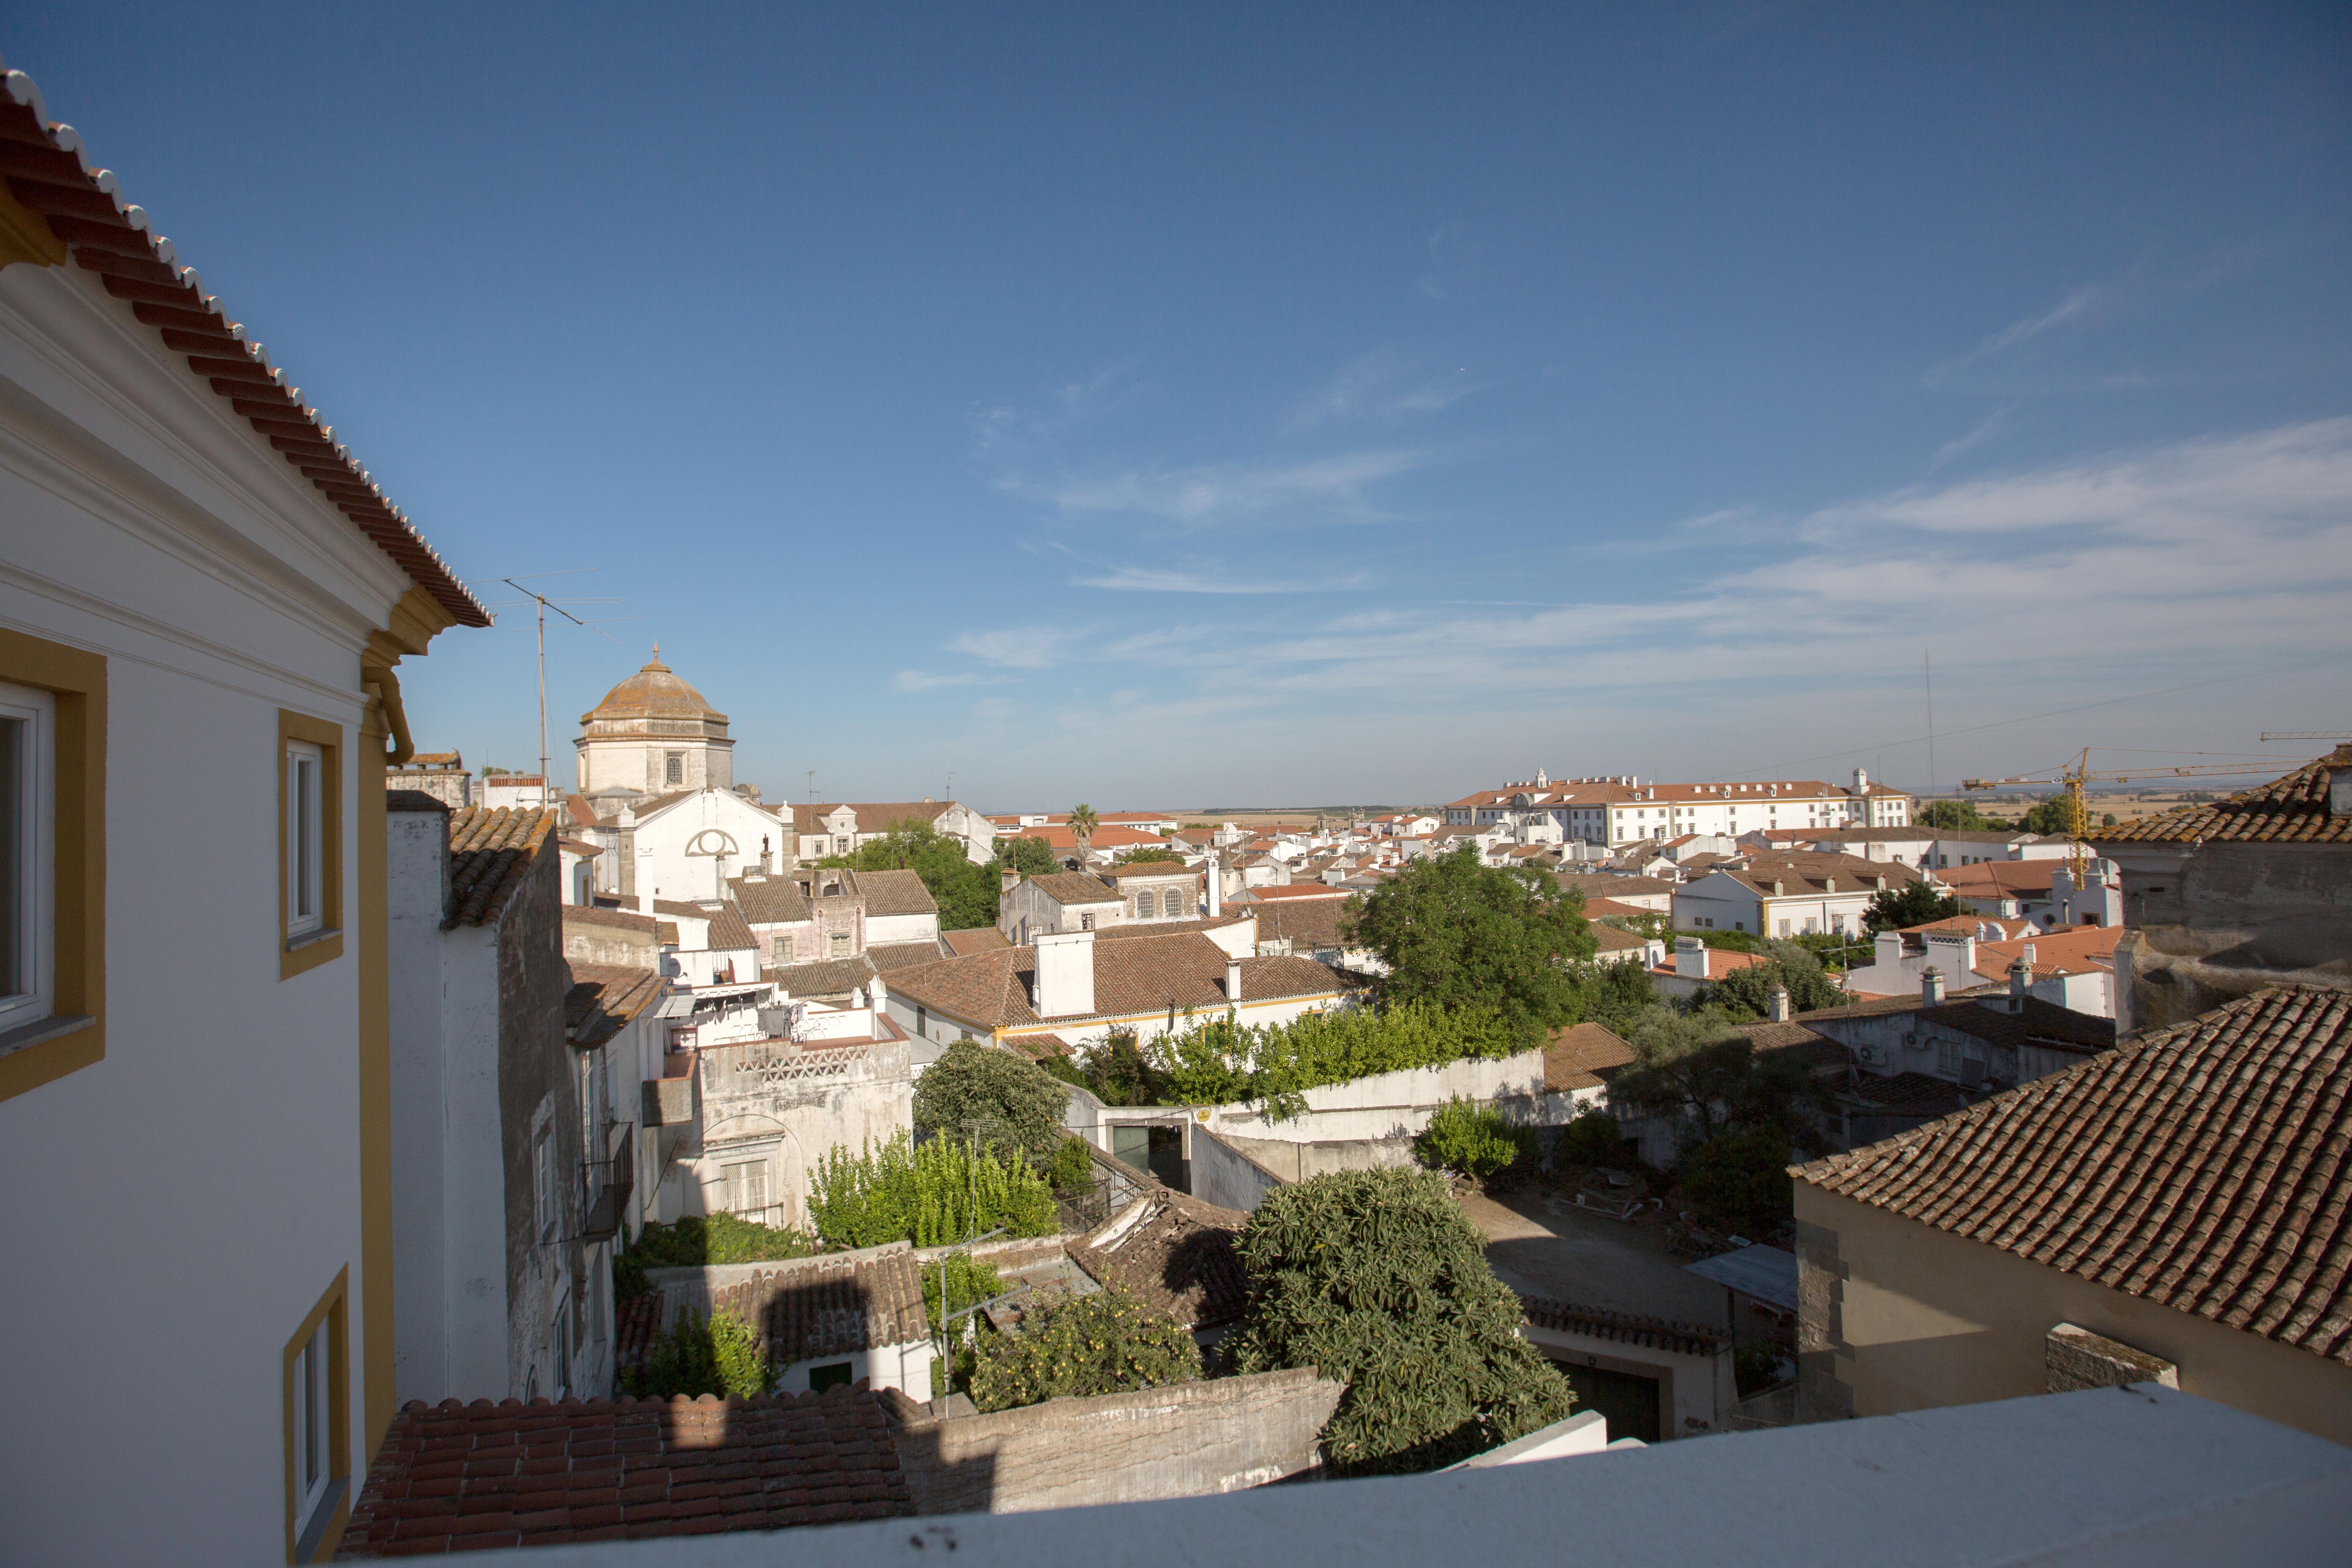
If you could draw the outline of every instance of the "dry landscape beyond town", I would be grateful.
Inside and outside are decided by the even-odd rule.
[[[1873,9],[1824,3],[1544,8],[449,8],[149,16],[69,5],[0,20],[0,1151],[12,1264],[0,1289],[0,1564],[232,1565],[501,1552],[522,1567],[1207,1567],[1241,1555],[1407,1568],[1484,1556],[1630,1564],[2342,1563],[2352,1518],[2352,15],[2295,5]]]

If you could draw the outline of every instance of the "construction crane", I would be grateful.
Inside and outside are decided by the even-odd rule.
[[[2084,886],[2091,857],[2087,838],[2089,817],[2084,787],[2089,781],[2125,782],[2129,780],[2222,774],[2243,775],[2252,771],[2242,763],[2207,764],[2185,766],[2140,766],[2112,770],[2090,770],[2086,748],[2074,763],[2035,775],[1963,779],[1962,789],[1975,792],[2012,784],[2063,783],[2065,818],[2070,846],[2068,867],[2076,889]],[[2059,773],[2057,781],[2046,776],[2051,771]]]
[[[2264,732],[2259,738],[2263,742],[2299,740],[2352,741],[2352,731],[2315,731]]]

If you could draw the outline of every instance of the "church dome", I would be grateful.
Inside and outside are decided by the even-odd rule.
[[[726,716],[714,710],[699,691],[676,675],[659,660],[657,645],[651,661],[612,689],[595,709],[582,716],[583,724],[599,721],[645,719],[707,719],[724,724]]]

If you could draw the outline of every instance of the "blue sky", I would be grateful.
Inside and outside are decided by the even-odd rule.
[[[2352,12],[2322,5],[1391,7],[51,7],[0,19],[0,54],[26,72],[466,578],[596,567],[542,585],[618,624],[550,633],[551,744],[653,643],[734,720],[739,774],[793,799],[955,795],[989,809],[1443,800],[1528,771],[1927,779],[1921,651],[1934,653],[1938,776],[2039,769],[2088,743],[2108,763],[2261,750],[2257,731],[2352,725]],[[446,634],[404,681],[422,741],[522,768],[536,751],[530,616],[508,612],[492,631]]]

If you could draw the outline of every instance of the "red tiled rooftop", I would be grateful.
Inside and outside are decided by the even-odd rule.
[[[370,1469],[341,1544],[340,1557],[364,1558],[729,1531],[752,1531],[904,1516],[914,1511],[881,1404],[871,1392],[836,1388],[820,1395],[655,1400],[409,1404],[397,1414]]]

